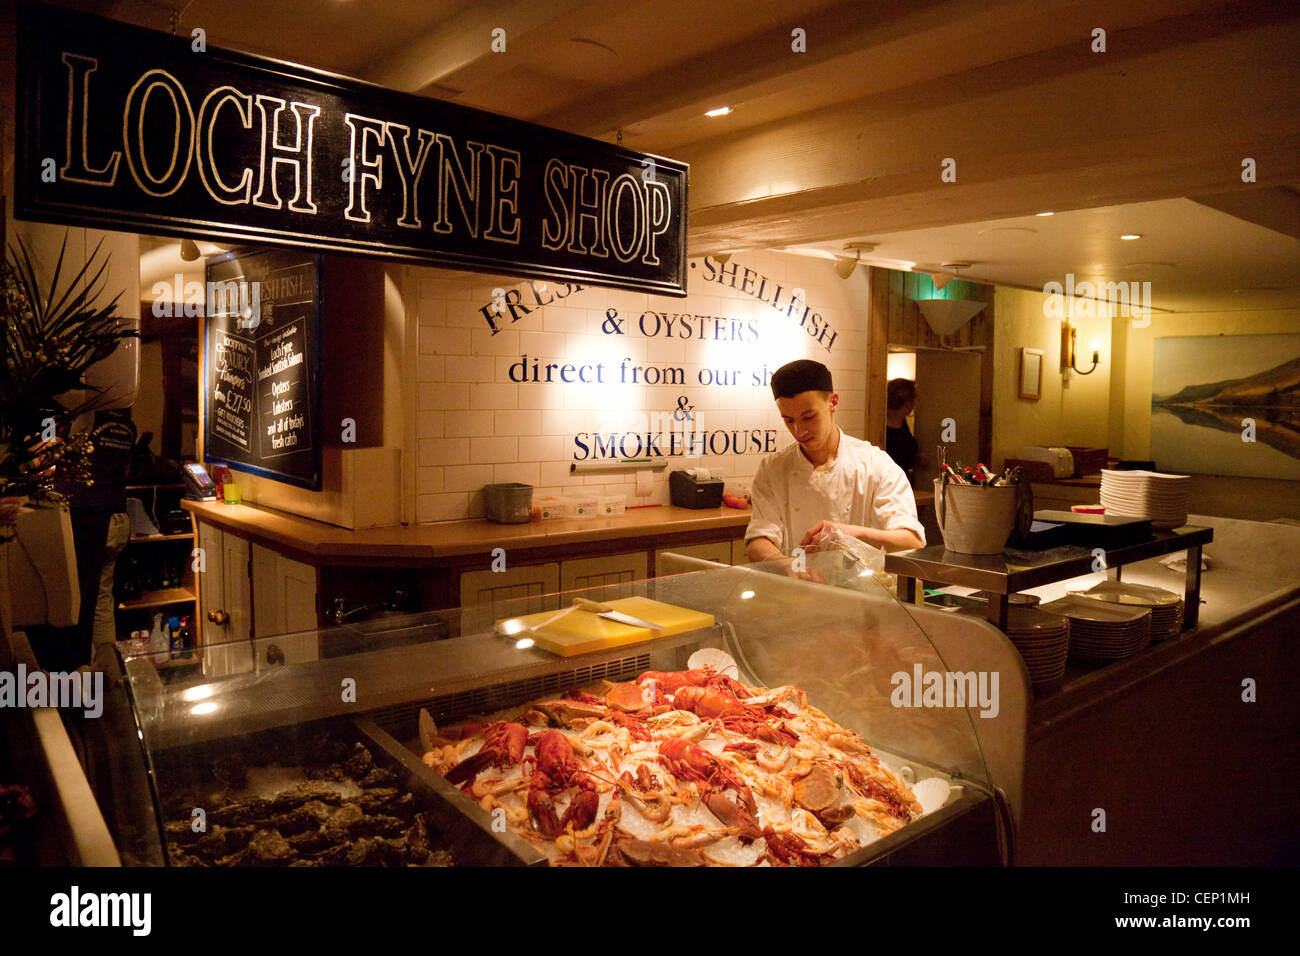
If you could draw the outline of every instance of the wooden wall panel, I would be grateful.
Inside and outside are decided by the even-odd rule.
[[[888,277],[882,274],[882,270],[870,269],[868,277],[869,285],[868,342],[866,396],[866,414],[865,439],[878,447],[884,447],[886,435],[887,386],[887,357],[889,306]]]

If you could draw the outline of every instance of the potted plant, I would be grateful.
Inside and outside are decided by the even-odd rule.
[[[78,481],[89,485],[90,430],[73,431],[75,420],[104,403],[104,390],[88,385],[83,378],[90,368],[111,354],[123,340],[139,334],[115,313],[120,294],[105,306],[96,304],[104,285],[109,259],[98,244],[82,266],[64,280],[67,240],[65,236],[48,285],[41,285],[25,245],[20,240],[0,265],[0,363],[5,371],[0,377],[0,544],[14,537],[17,517],[24,509],[65,499],[57,489]]]

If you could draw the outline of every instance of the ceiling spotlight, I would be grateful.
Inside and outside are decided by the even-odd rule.
[[[197,245],[192,239],[186,238],[181,241],[180,246],[180,257],[183,261],[190,262],[195,261],[200,258],[201,253]]]
[[[837,257],[835,272],[842,279],[847,280],[853,275],[859,265],[862,252],[872,252],[878,244],[866,242],[853,241],[844,244],[844,249],[854,251],[855,255],[852,259],[845,256]]]
[[[1045,212],[1040,212],[1035,215],[1038,217],[1049,217],[1054,215],[1054,211],[1043,211]]]
[[[949,282],[958,277],[961,270],[969,268],[973,264],[965,261],[941,263],[941,269],[930,273],[935,291],[942,290]]]
[[[726,106],[709,110],[704,114],[708,117],[716,117],[728,115],[731,111],[730,107]]]
[[[1124,234],[1120,236],[1120,240],[1136,240],[1141,238],[1141,234]]]

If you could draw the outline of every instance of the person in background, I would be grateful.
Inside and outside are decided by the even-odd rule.
[[[829,369],[817,361],[799,360],[781,367],[772,375],[771,388],[779,411],[796,444],[767,456],[759,467],[752,485],[753,511],[745,536],[749,560],[760,561],[791,554],[795,547],[807,547],[821,532],[834,528],[884,551],[924,548],[924,530],[917,517],[914,495],[901,469],[881,449],[844,433],[833,421],[839,402]]]
[[[886,452],[904,472],[910,485],[914,483],[916,466],[924,467],[928,460],[920,451],[916,440],[909,429],[906,419],[914,411],[916,403],[916,384],[909,379],[897,378],[889,381],[887,385],[887,411]]]

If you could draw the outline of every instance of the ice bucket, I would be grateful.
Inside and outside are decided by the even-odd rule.
[[[991,487],[951,484],[943,485],[937,478],[934,482],[936,516],[947,550],[964,554],[1001,554],[1015,525],[1017,511],[1017,487],[1010,485]]]

